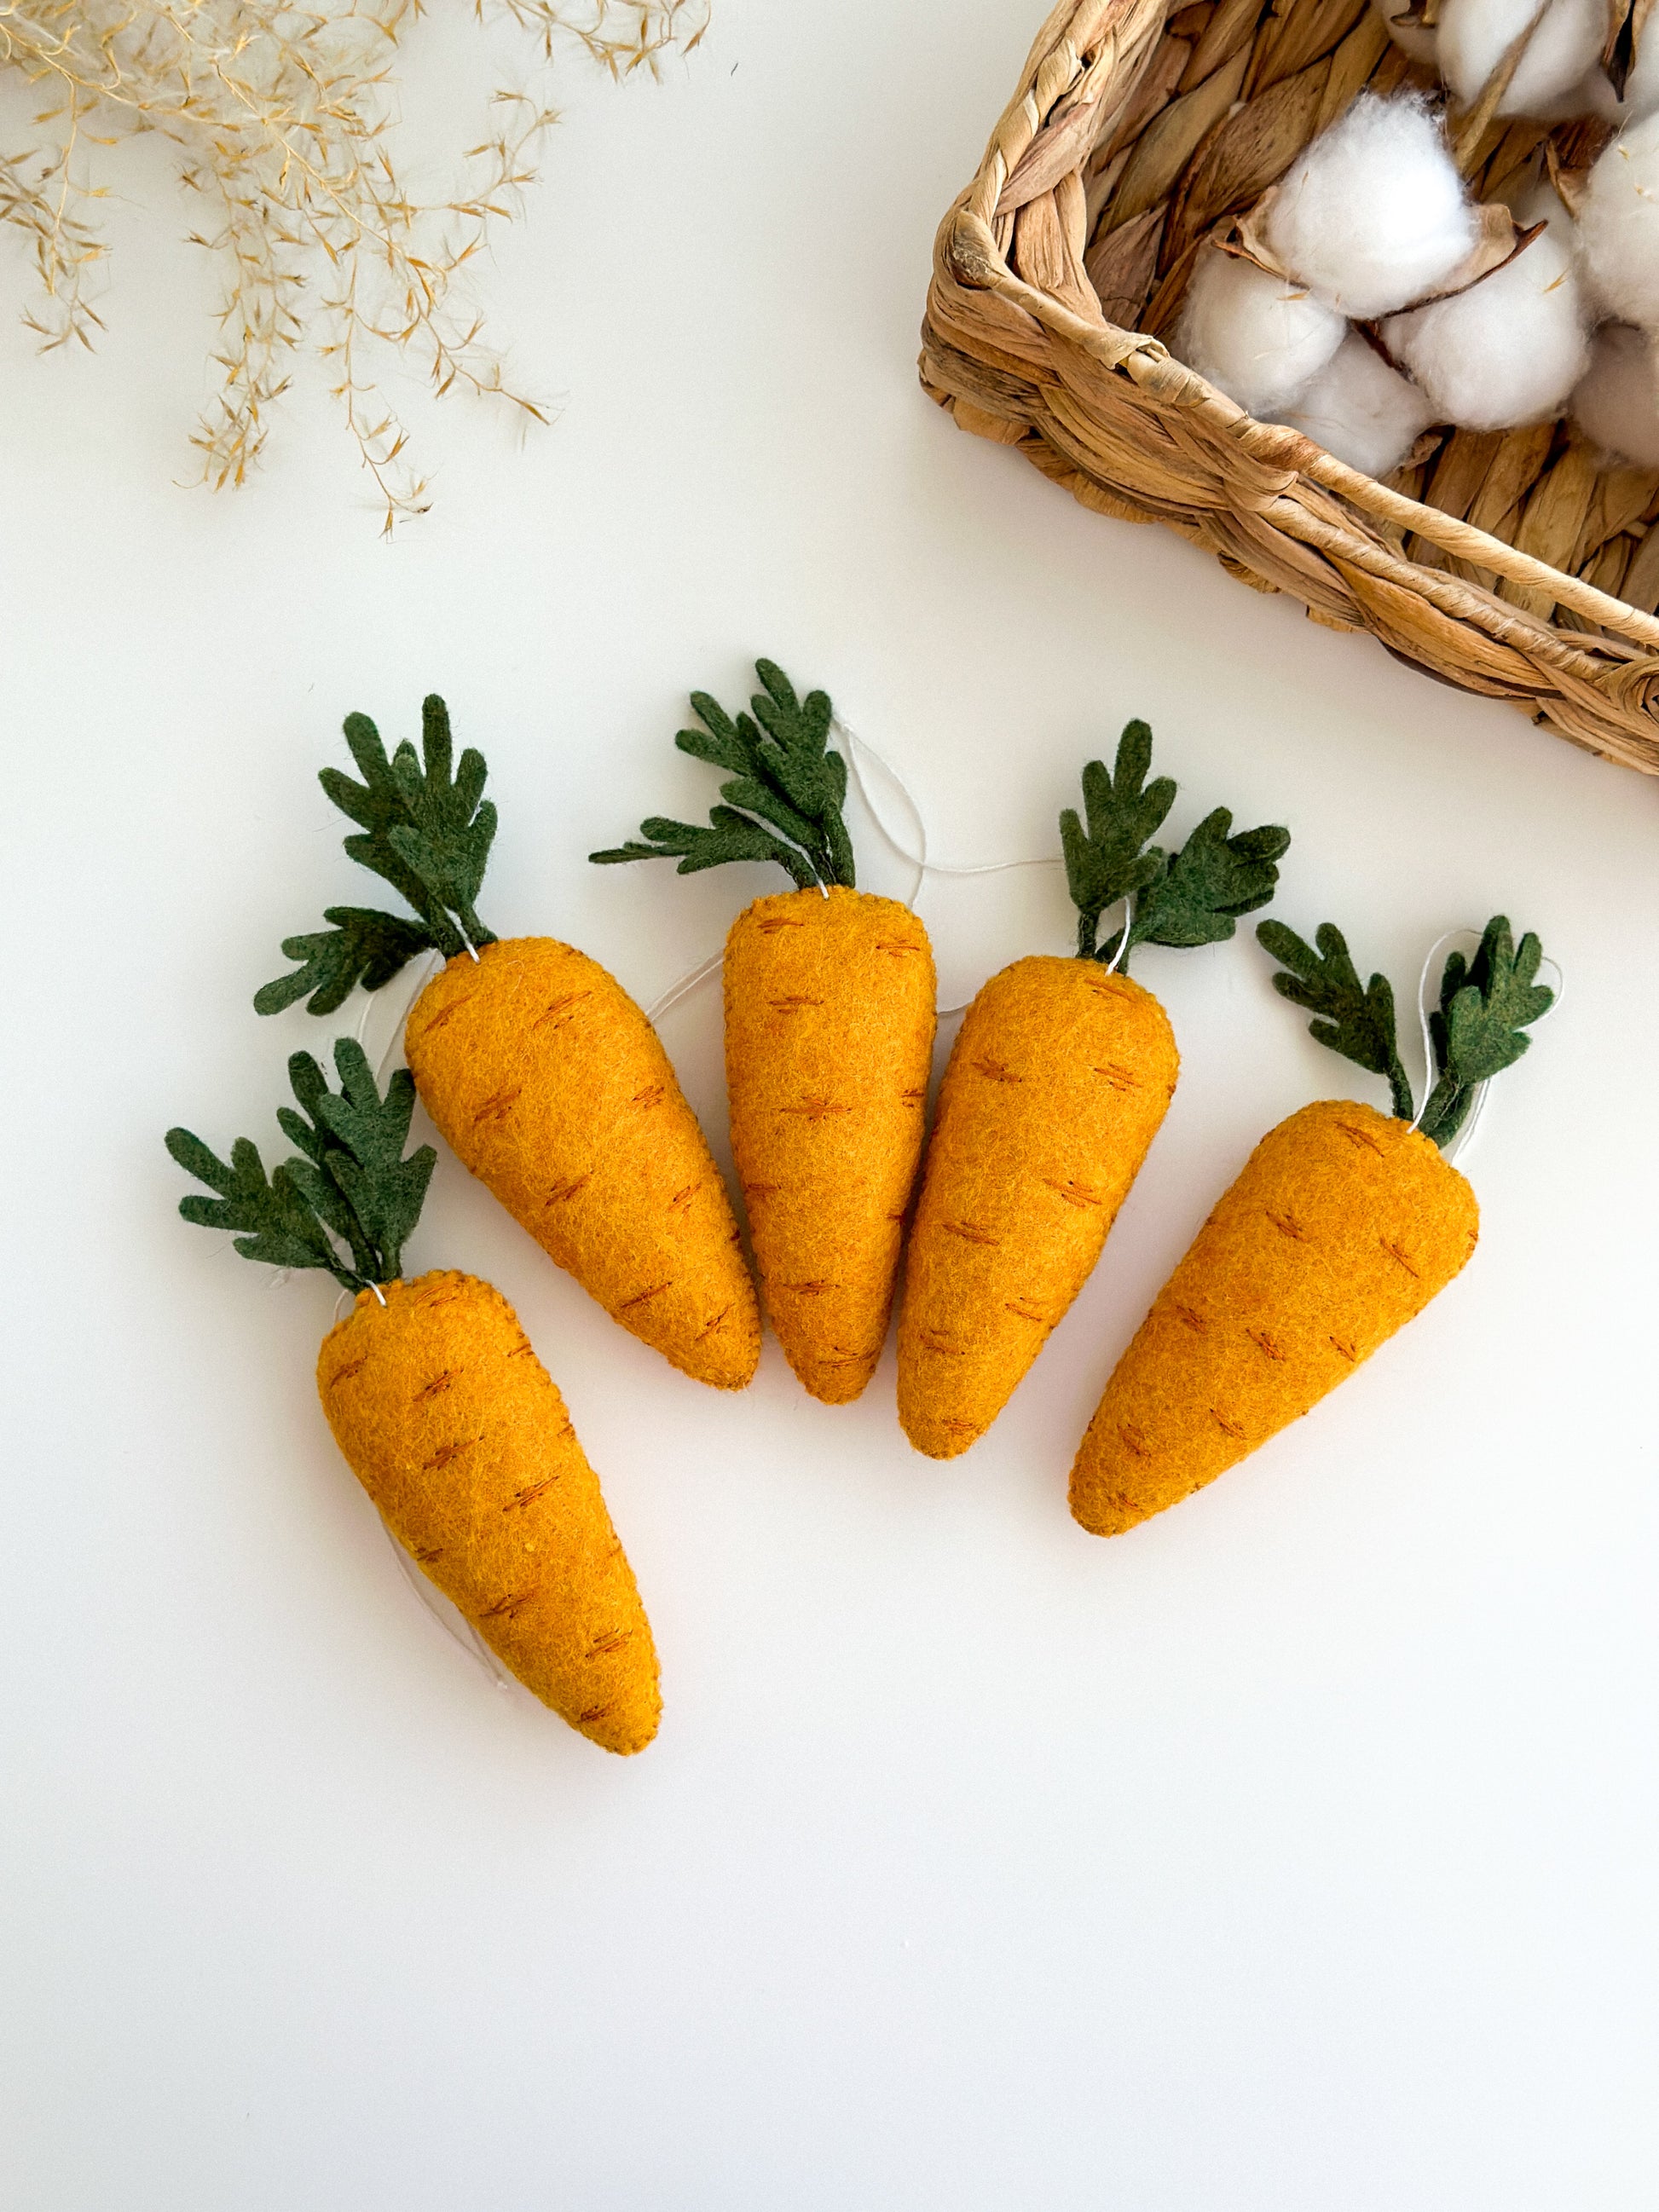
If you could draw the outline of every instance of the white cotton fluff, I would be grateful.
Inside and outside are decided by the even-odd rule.
[[[1589,353],[1587,319],[1569,245],[1547,228],[1513,259],[1461,294],[1386,322],[1383,341],[1428,398],[1436,419],[1476,430],[1498,429],[1546,418],[1559,410],[1587,368]]]
[[[1365,320],[1401,308],[1442,282],[1474,249],[1477,220],[1437,124],[1417,95],[1384,100],[1363,94],[1334,124],[1311,143],[1279,184],[1265,220],[1266,243],[1278,261],[1349,317]]]
[[[1435,27],[1402,20],[1411,0],[1370,0],[1387,27],[1391,39],[1411,59],[1433,67],[1437,58],[1437,33]]]
[[[1436,417],[1423,393],[1382,360],[1361,335],[1351,332],[1328,365],[1312,380],[1291,407],[1275,418],[1318,443],[1338,459],[1372,477],[1384,477],[1401,462],[1419,435]]]
[[[1266,416],[1284,407],[1336,351],[1346,331],[1345,319],[1310,293],[1247,262],[1208,246],[1198,258],[1174,346],[1179,358],[1255,416]]]
[[[1659,326],[1659,114],[1631,125],[1610,143],[1590,171],[1577,225],[1580,258],[1592,297],[1609,313],[1646,329]]]
[[[1497,111],[1501,117],[1522,115],[1543,119],[1580,112],[1575,97],[1599,61],[1607,29],[1607,0],[1546,0],[1540,15],[1538,0],[1443,0],[1439,20],[1437,57],[1440,72],[1461,106],[1471,107],[1514,42],[1536,17],[1536,25]]]
[[[1589,370],[1572,394],[1569,412],[1590,441],[1610,453],[1643,468],[1659,469],[1659,357],[1650,336],[1627,325],[1609,324],[1596,333]]]

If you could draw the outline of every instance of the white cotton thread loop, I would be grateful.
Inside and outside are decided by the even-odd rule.
[[[1117,947],[1109,963],[1105,963],[1105,973],[1111,975],[1116,973],[1127,955],[1134,911],[1134,899],[1132,892],[1123,898],[1123,919]]]
[[[645,1011],[645,1019],[653,1027],[682,1001],[691,995],[706,981],[723,968],[723,950],[709,956],[661,993]]]
[[[1485,933],[1471,926],[1444,932],[1431,948],[1420,973],[1418,1002],[1425,1062],[1424,1092],[1421,1104],[1410,1126],[1414,1132],[1419,1130],[1437,1079],[1431,1020],[1430,978],[1439,954],[1455,938],[1466,937],[1480,942]],[[1485,1113],[1490,1082],[1486,1080],[1474,1085],[1469,1112],[1442,1154],[1450,1165],[1470,1148]],[[1545,1021],[1559,1008],[1565,991],[1565,972],[1551,955],[1540,959],[1540,974],[1546,968],[1553,974],[1552,1004],[1540,1018]],[[1432,1011],[1438,1012],[1438,988],[1437,985]]]
[[[511,1690],[514,1680],[474,1628],[416,1564],[382,1515],[381,1526],[402,1573],[427,1613],[449,1639],[482,1668],[498,1689]]]

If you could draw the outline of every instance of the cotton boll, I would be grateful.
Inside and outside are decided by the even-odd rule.
[[[1599,62],[1607,30],[1607,0],[1547,0],[1540,15],[1538,0],[1444,0],[1440,15],[1437,57],[1442,74],[1461,106],[1472,106],[1513,44],[1536,17],[1536,26],[1496,112],[1501,116],[1525,116],[1543,118],[1578,112],[1571,100]]]
[[[1400,309],[1440,283],[1474,249],[1477,219],[1437,125],[1421,99],[1411,96],[1388,100],[1362,94],[1333,125],[1312,142],[1279,184],[1265,217],[1266,243],[1279,262],[1349,317],[1364,320]]]
[[[1381,358],[1362,336],[1351,332],[1328,365],[1312,380],[1291,407],[1275,418],[1314,441],[1340,461],[1374,477],[1386,475],[1401,462],[1419,435],[1436,417],[1424,394]]]
[[[1587,368],[1589,351],[1587,321],[1569,245],[1547,229],[1514,258],[1462,293],[1384,324],[1383,341],[1428,398],[1438,419],[1475,430],[1492,430],[1547,417],[1560,407]]]
[[[1255,416],[1264,416],[1287,404],[1334,352],[1346,331],[1343,318],[1294,284],[1212,246],[1199,256],[1174,345],[1180,358]]]
[[[1437,62],[1437,33],[1433,27],[1401,19],[1411,0],[1371,0],[1371,3],[1383,20],[1391,39],[1411,59],[1433,67]]]
[[[1577,223],[1579,253],[1592,295],[1612,314],[1647,329],[1659,325],[1659,113],[1629,125],[1607,146],[1590,171]]]
[[[1659,364],[1652,338],[1627,325],[1606,325],[1595,338],[1590,367],[1573,393],[1569,410],[1574,420],[1593,444],[1638,466],[1659,470]]]

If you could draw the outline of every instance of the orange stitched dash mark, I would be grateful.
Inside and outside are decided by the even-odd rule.
[[[661,1103],[665,1096],[665,1085],[661,1083],[654,1083],[645,1086],[635,1095],[630,1103],[647,1111]]]
[[[617,1312],[625,1312],[647,1303],[672,1287],[673,1279],[671,1278],[658,1285],[647,1289],[622,1302],[617,1309]]]
[[[779,1284],[778,1288],[793,1293],[809,1297],[821,1295],[836,1287],[829,1279],[814,1279],[794,1283]]]
[[[1048,1187],[1054,1190],[1065,1202],[1076,1207],[1099,1206],[1104,1203],[1103,1196],[1090,1187],[1075,1181],[1061,1183],[1045,1177]]]
[[[951,1357],[965,1356],[967,1347],[954,1337],[937,1329],[925,1328],[921,1332],[922,1341],[927,1349],[940,1356]]]
[[[1356,1125],[1339,1121],[1336,1126],[1340,1132],[1358,1146],[1370,1150],[1380,1157],[1383,1149],[1370,1132]]]
[[[426,1565],[435,1561],[443,1556],[443,1548],[439,1547],[415,1547],[412,1554],[418,1564]]]
[[[939,1426],[950,1434],[964,1437],[971,1441],[982,1433],[982,1425],[961,1417],[947,1417],[940,1420]]]
[[[819,1121],[834,1115],[848,1114],[853,1110],[849,1106],[837,1103],[821,1097],[809,1097],[797,1106],[777,1109],[779,1115],[793,1116],[798,1115],[811,1121]]]
[[[356,1376],[367,1364],[367,1354],[343,1365],[331,1376],[328,1386],[331,1389]]]
[[[757,925],[761,933],[769,935],[787,928],[799,928],[805,926],[804,922],[793,917],[784,916],[769,916],[759,918]]]
[[[1306,1231],[1292,1214],[1276,1214],[1269,1209],[1267,1217],[1273,1227],[1280,1233],[1294,1241],[1302,1242],[1309,1241]]]
[[[760,1198],[766,1198],[777,1194],[781,1187],[777,1184],[761,1182],[751,1182],[742,1185],[743,1194],[746,1200]]]
[[[500,1508],[503,1513],[528,1506],[554,1486],[559,1479],[556,1474],[517,1492]]]
[[[723,1328],[732,1309],[729,1305],[717,1311],[697,1334],[695,1341],[701,1342]]]
[[[423,1465],[423,1472],[439,1471],[446,1468],[465,1450],[470,1448],[471,1439],[462,1439],[442,1445]]]
[[[583,990],[566,994],[551,1001],[531,1025],[532,1031],[550,1022],[556,1024],[568,1018],[572,1008],[593,996],[591,990]]]
[[[605,1717],[612,1709],[612,1704],[608,1702],[583,1711],[577,1716],[581,1725],[590,1725]]]
[[[511,1359],[527,1356],[534,1358],[533,1347],[526,1337],[506,1356]]]
[[[418,1404],[431,1400],[451,1388],[458,1375],[463,1371],[459,1369],[444,1370],[422,1387],[416,1395],[414,1402]]]
[[[990,1080],[1000,1083],[1019,1083],[1024,1080],[1024,1076],[1012,1071],[1007,1065],[988,1055],[981,1055],[970,1063],[975,1070]]]
[[[609,1655],[624,1649],[631,1639],[633,1631],[623,1629],[596,1636],[589,1645],[590,1656]]]
[[[876,951],[896,957],[908,956],[920,951],[921,947],[914,943],[890,940],[877,940],[873,948]]]
[[[1035,1298],[1023,1297],[1005,1303],[1005,1310],[1016,1316],[1045,1327],[1049,1326],[1048,1317],[1039,1307]]]
[[[1267,1358],[1276,1362],[1282,1362],[1287,1355],[1267,1330],[1247,1330],[1247,1334]]]
[[[1144,1432],[1137,1427],[1128,1425],[1120,1425],[1119,1434],[1122,1444],[1131,1455],[1144,1460],[1151,1455]]]
[[[783,1012],[791,1012],[811,1007],[820,1007],[824,1002],[820,999],[802,995],[787,995],[783,997],[771,1000],[768,1002],[774,1010]]]
[[[1183,1304],[1174,1304],[1172,1310],[1178,1321],[1185,1327],[1195,1334],[1204,1334],[1207,1332],[1208,1325],[1200,1316],[1189,1307]]]
[[[925,1104],[927,1093],[925,1086],[904,1090],[900,1095],[902,1103],[919,1105]]]
[[[974,1244],[983,1246],[998,1246],[1002,1240],[998,1234],[966,1222],[942,1222],[939,1225],[944,1231]]]
[[[520,1094],[521,1085],[514,1085],[493,1094],[473,1114],[474,1127],[490,1120],[503,1121],[511,1111]]]
[[[1357,1364],[1357,1349],[1351,1341],[1346,1340],[1333,1334],[1328,1339],[1340,1356],[1351,1364]]]
[[[666,1210],[671,1214],[688,1211],[696,1194],[698,1186],[695,1183],[677,1192],[668,1203]]]
[[[592,1169],[553,1186],[544,1203],[545,1206],[565,1202],[579,1194],[592,1180]]]
[[[1382,1249],[1399,1265],[1415,1279],[1421,1279],[1419,1271],[1413,1266],[1399,1243],[1385,1237],[1379,1240]]]
[[[1243,1426],[1227,1419],[1217,1408],[1210,1407],[1211,1413],[1218,1426],[1230,1437],[1237,1440],[1243,1440],[1245,1434]]]
[[[1132,1071],[1116,1064],[1109,1063],[1106,1065],[1092,1067],[1091,1071],[1104,1079],[1111,1088],[1120,1092],[1125,1092],[1139,1088],[1139,1078]]]
[[[469,1003],[473,993],[468,991],[453,999],[442,1009],[424,1024],[422,1031],[422,1038],[429,1036],[453,1018]]]
[[[485,1620],[499,1618],[513,1619],[537,1595],[537,1585],[525,1590],[507,1593],[494,1604],[483,1611],[479,1617]]]

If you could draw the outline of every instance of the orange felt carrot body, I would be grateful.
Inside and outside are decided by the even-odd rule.
[[[1087,960],[1041,957],[1022,959],[989,980],[969,1009],[946,1069],[908,1249],[898,1342],[899,1419],[915,1448],[939,1459],[960,1454],[991,1425],[1086,1280],[1173,1095],[1179,1061],[1168,1019],[1158,1000],[1135,982]]]
[[[736,920],[725,954],[726,1047],[732,1147],[769,1316],[792,1366],[811,1395],[829,1404],[856,1399],[872,1373],[886,1335],[907,1205],[920,1156],[935,1022],[935,971],[925,929],[909,909],[894,902],[838,886],[760,898]]]
[[[907,907],[856,891],[853,849],[841,814],[848,784],[845,759],[828,746],[833,709],[822,690],[799,697],[775,663],[756,664],[763,689],[734,720],[708,693],[690,695],[702,727],[677,733],[678,749],[730,773],[706,828],[659,817],[643,822],[641,839],[589,855],[600,865],[676,856],[682,874],[738,860],[777,863],[799,888],[753,902],[732,926],[725,953],[726,1054],[732,1146],[768,1314],[791,1364],[810,1394],[828,1404],[849,1401],[864,1389],[880,1356],[890,1311],[905,1214],[920,1156],[935,1022],[935,970],[925,929]]]
[[[1073,1516],[1092,1534],[1118,1534],[1207,1484],[1311,1407],[1425,1306],[1464,1267],[1477,1243],[1478,1211],[1472,1189],[1440,1149],[1456,1138],[1482,1085],[1527,1051],[1526,1027],[1549,1010],[1554,994],[1534,982],[1542,952],[1535,935],[1515,943],[1506,919],[1492,917],[1474,958],[1450,955],[1430,1025],[1435,1068],[1419,1114],[1398,1053],[1393,990],[1381,975],[1362,986],[1340,932],[1327,922],[1310,946],[1279,921],[1261,924],[1257,936],[1284,969],[1273,980],[1281,994],[1315,1016],[1310,1030],[1320,1042],[1389,1083],[1394,1115],[1347,1100],[1322,1102],[1292,1115],[1263,1139],[1200,1231],[1114,1371],[1076,1458],[1070,1486]]]
[[[1430,1302],[1461,1271],[1475,1248],[1479,1212],[1471,1187],[1427,1137],[1360,1103],[1340,1101],[1308,1106],[1269,1133],[1214,1209],[1116,1367],[1082,1444],[1071,1476],[1071,1509],[1083,1527],[1098,1534],[1119,1534],[1215,1479],[1313,1406]]]
[[[476,962],[464,953],[452,959],[418,998],[405,1026],[406,1054],[423,1103],[452,1149],[554,1259],[621,1324],[697,1381],[737,1389],[751,1380],[759,1355],[758,1310],[726,1190],[661,1044],[637,1006],[605,970],[580,951],[550,939],[529,938],[487,945]]]
[[[522,1683],[573,1727],[609,1751],[633,1753],[652,1741],[660,1712],[656,1651],[631,1570],[560,1395],[501,1292],[474,1277],[446,1271],[386,1285],[384,1304],[368,1290],[323,1342],[317,1375],[323,1407],[340,1449],[397,1538]]]
[[[300,1110],[280,1109],[279,1123],[299,1152],[267,1175],[256,1145],[240,1139],[228,1164],[184,1128],[167,1133],[168,1152],[216,1195],[188,1194],[179,1206],[186,1220],[234,1234],[240,1255],[290,1269],[322,1269],[356,1295],[352,1311],[327,1334],[319,1357],[317,1387],[337,1445],[398,1540],[521,1682],[574,1728],[611,1752],[635,1753],[654,1735],[660,1708],[655,1650],[631,1571],[562,1402],[505,1298],[489,1285],[458,1272],[400,1279],[401,1247],[416,1224],[437,1154],[429,1145],[404,1158],[416,1093],[407,1068],[394,1072],[383,1098],[362,1047],[349,1037],[336,1043],[337,1093],[308,1054],[293,1054],[289,1070]]]
[[[332,1012],[356,982],[377,989],[422,949],[445,953],[447,965],[424,988],[406,1020],[405,1048],[423,1103],[454,1152],[553,1258],[617,1321],[695,1379],[726,1389],[746,1385],[759,1359],[759,1311],[727,1193],[666,1055],[639,1008],[605,969],[574,948],[544,938],[496,941],[475,909],[496,823],[481,755],[468,749],[454,770],[447,708],[434,695],[424,702],[422,757],[406,743],[390,758],[368,717],[349,716],[344,731],[362,783],[331,768],[320,776],[326,794],[365,832],[345,841],[349,854],[389,881],[416,910],[416,921],[364,908],[328,908],[329,931],[285,940],[283,952],[301,965],[256,994],[257,1010],[273,1013],[307,994],[312,1012]]]
[[[1070,890],[1079,913],[1077,957],[1027,957],[990,978],[968,1011],[945,1076],[907,1262],[898,1347],[898,1408],[904,1431],[917,1450],[943,1459],[966,1450],[996,1419],[1094,1267],[1175,1091],[1179,1061],[1170,1024],[1159,1002],[1121,970],[1139,944],[1194,946],[1226,940],[1240,916],[1271,898],[1289,833],[1272,825],[1233,834],[1228,810],[1214,810],[1173,854],[1151,843],[1177,796],[1170,778],[1148,781],[1152,735],[1145,723],[1131,722],[1122,733],[1111,773],[1097,760],[1082,770],[1085,816],[1066,809],[1059,822]],[[1097,943],[1103,915],[1123,902],[1123,929],[1104,947]]]

